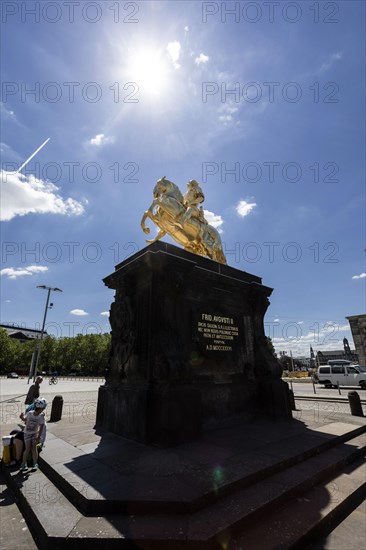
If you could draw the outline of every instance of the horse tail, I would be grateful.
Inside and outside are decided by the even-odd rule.
[[[214,259],[218,262],[222,264],[227,265],[227,261],[225,255],[223,251],[221,238],[219,233],[216,228],[212,227],[214,226],[209,225],[210,231],[213,238],[214,246],[213,244]]]
[[[221,247],[217,250],[216,255],[216,260],[220,263],[226,265],[227,265],[227,261],[225,256]]]

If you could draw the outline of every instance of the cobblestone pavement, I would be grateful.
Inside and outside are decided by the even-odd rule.
[[[0,546],[1,550],[32,550],[37,548],[32,536],[25,521],[17,506],[12,493],[6,486],[2,472],[0,472],[0,489],[1,493],[0,498]]]
[[[64,398],[63,407],[63,419],[68,418],[71,423],[74,415],[82,415],[88,418],[95,417],[98,392],[99,387],[105,382],[102,378],[91,380],[60,380],[58,384],[50,386],[45,378],[41,386],[41,396],[47,400],[48,405],[46,413],[47,418],[51,412],[52,402],[56,395],[60,395]],[[2,435],[6,434],[5,426],[16,425],[19,421],[19,415],[24,409],[24,400],[29,387],[24,379],[8,379],[0,378],[0,419]]]
[[[295,398],[296,407],[297,411],[293,411],[293,417],[301,420],[301,411],[313,411],[314,416],[313,419],[314,422],[322,422],[326,421],[330,422],[335,421],[339,421],[342,415],[350,415],[350,408],[348,402],[338,402],[336,403],[323,400],[315,401],[309,401]],[[363,404],[363,410],[365,416],[366,414],[366,406]]]

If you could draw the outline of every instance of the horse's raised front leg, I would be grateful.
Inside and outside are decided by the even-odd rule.
[[[154,219],[153,208],[157,205],[159,201],[155,200],[154,200],[147,211],[144,212],[141,222],[141,227],[145,234],[149,234],[150,233],[150,229],[144,225],[147,218],[150,218],[153,223],[155,223]]]
[[[161,229],[160,229],[158,233],[154,239],[146,240],[146,242],[150,244],[155,242],[160,239],[164,236],[165,236],[166,233],[167,232]]]
[[[151,219],[151,216],[149,211],[145,211],[141,221],[141,227],[145,234],[149,234],[150,232],[150,228],[145,226],[145,222],[148,217]]]

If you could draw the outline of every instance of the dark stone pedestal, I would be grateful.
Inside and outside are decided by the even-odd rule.
[[[147,444],[152,443],[168,446],[173,444],[198,439],[201,433],[201,422],[196,420],[201,418],[201,398],[199,390],[195,388],[173,386],[161,387],[127,384],[120,385],[108,384],[99,388],[97,416],[97,426],[112,432]]]
[[[272,289],[262,285],[260,278],[185,251],[172,245],[156,242],[118,265],[114,273],[104,279],[105,285],[117,291],[109,313],[112,330],[112,346],[106,384],[100,388],[97,415],[97,427],[146,443],[169,445],[197,439],[203,430],[220,425],[228,425],[266,414],[276,418],[291,418],[291,406],[287,385],[281,379],[281,368],[267,347],[263,321]]]

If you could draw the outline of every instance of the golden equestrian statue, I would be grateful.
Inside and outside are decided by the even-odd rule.
[[[183,246],[185,250],[204,256],[223,264],[227,263],[222,247],[221,239],[217,230],[207,222],[204,216],[203,207],[199,206],[204,200],[203,192],[196,180],[191,180],[187,185],[187,191],[183,197],[177,185],[170,181],[165,176],[156,182],[153,192],[154,199],[150,207],[144,214],[141,221],[141,227],[146,234],[150,234],[150,229],[144,225],[148,217],[158,226],[159,231],[155,238],[145,242],[152,243],[160,239],[168,233],[177,243]]]

